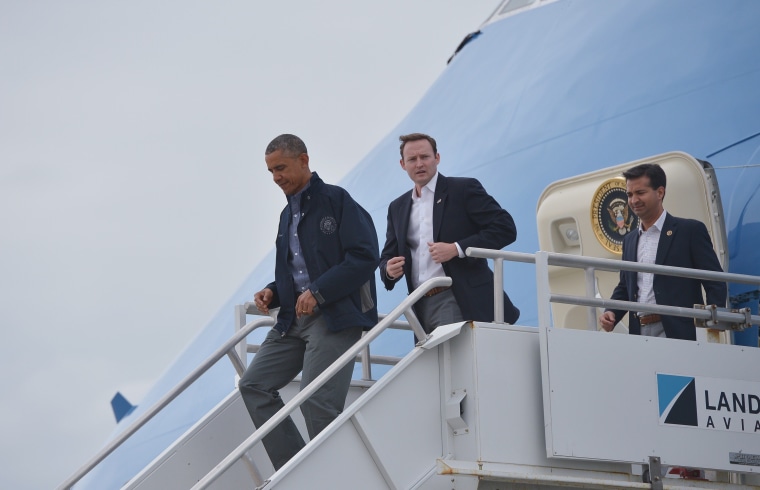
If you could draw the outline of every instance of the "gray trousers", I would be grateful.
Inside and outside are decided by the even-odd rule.
[[[362,327],[352,327],[336,332],[329,331],[322,314],[316,313],[295,321],[284,338],[275,329],[271,330],[240,380],[238,386],[243,400],[255,426],[260,427],[285,405],[278,391],[302,372],[300,390],[304,388],[361,338]],[[301,405],[308,433],[312,439],[342,412],[353,372],[354,362],[352,361]],[[262,440],[275,469],[279,469],[306,444],[289,416]]]
[[[645,336],[662,337],[666,337],[666,336],[662,322],[657,322],[645,326],[641,326],[640,335]]]
[[[453,323],[463,321],[462,314],[451,289],[447,290],[433,296],[421,298],[416,304],[414,309],[416,314],[426,333],[430,333],[439,326]]]

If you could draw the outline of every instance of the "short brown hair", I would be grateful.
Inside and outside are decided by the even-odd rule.
[[[400,153],[403,160],[403,150],[406,144],[406,143],[421,140],[426,140],[430,143],[433,150],[434,155],[437,155],[437,144],[434,138],[426,134],[420,133],[410,133],[412,134],[402,135],[398,138],[401,143],[400,148]]]

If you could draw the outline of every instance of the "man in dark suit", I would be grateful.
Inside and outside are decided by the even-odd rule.
[[[633,230],[623,238],[623,260],[712,271],[722,271],[705,225],[700,221],[675,217],[667,213],[663,207],[666,185],[666,175],[658,164],[641,164],[624,172],[629,205],[640,221],[639,230]],[[707,296],[707,303],[722,307],[726,305],[727,289],[725,282],[710,281],[621,270],[619,282],[610,299],[650,303],[691,308],[696,304],[704,304],[703,286]],[[696,329],[692,318],[630,312],[629,317],[629,334],[656,336],[696,341]],[[607,331],[611,331],[627,312],[623,310],[606,310],[600,318],[600,325]]]
[[[414,306],[415,311],[427,334],[438,326],[464,320],[494,321],[493,274],[486,259],[466,257],[464,253],[468,246],[500,250],[516,240],[516,229],[513,219],[484,189],[478,180],[470,178],[447,178],[436,171],[440,158],[435,140],[426,134],[414,133],[400,137],[401,166],[414,183],[414,188],[393,201],[388,208],[386,242],[381,255],[381,277],[387,289],[392,290],[398,280],[405,275],[409,293],[429,278],[444,276],[452,277],[452,288],[434,288]],[[508,323],[516,323],[520,312],[504,293],[504,320]]]

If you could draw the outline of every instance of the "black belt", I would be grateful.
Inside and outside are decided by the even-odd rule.
[[[431,297],[447,290],[450,289],[450,285],[449,287],[436,287],[431,289],[423,295],[425,296],[423,297]]]

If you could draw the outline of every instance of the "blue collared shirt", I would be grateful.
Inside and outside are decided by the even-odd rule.
[[[298,235],[298,225],[302,216],[301,205],[301,198],[304,192],[311,186],[308,182],[304,189],[292,196],[287,197],[291,215],[288,231],[289,235],[289,256],[288,260],[289,264],[289,268],[292,275],[296,294],[304,292],[308,288],[311,283],[305,260],[302,253],[302,249]]]

